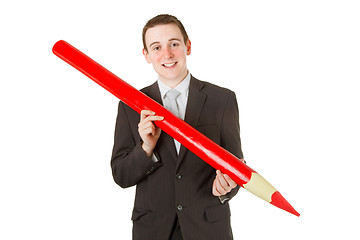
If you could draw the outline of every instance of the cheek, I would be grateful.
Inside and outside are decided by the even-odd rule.
[[[177,51],[177,56],[182,58],[186,58],[187,54],[187,53],[186,49],[182,49]]]
[[[160,64],[162,60],[160,59],[162,59],[160,54],[154,54],[153,59],[153,61],[159,64]]]
[[[160,62],[161,58],[160,59],[160,54],[152,53],[151,52],[148,56],[148,60],[153,64],[155,64],[159,62]]]

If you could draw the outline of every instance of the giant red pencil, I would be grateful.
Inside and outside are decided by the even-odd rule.
[[[187,148],[210,165],[228,175],[238,184],[254,194],[276,206],[293,214],[299,216],[299,214],[282,196],[275,188],[262,177],[232,154],[215,143],[182,120],[176,117],[162,106],[121,79],[74,47],[61,39],[53,47],[53,53],[60,58],[83,73],[117,97],[133,109],[139,113],[145,109],[151,110],[164,117],[164,121],[157,121],[156,125],[178,141]]]

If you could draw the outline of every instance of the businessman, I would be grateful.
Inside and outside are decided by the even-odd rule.
[[[228,176],[215,169],[199,158],[166,133],[162,131],[153,123],[165,119],[150,110],[143,110],[140,115],[120,101],[115,130],[114,144],[111,162],[112,171],[115,182],[123,188],[131,187],[136,185],[136,193],[132,217],[133,225],[133,240],[193,240],[224,240],[233,239],[230,221],[229,201],[239,191],[239,186]],[[158,80],[141,91],[164,106],[174,114],[238,157],[243,160],[240,138],[239,116],[237,102],[234,92],[197,79],[190,74],[187,67],[187,58],[191,53],[191,43],[183,25],[175,16],[163,14],[150,19],[143,28],[143,53],[147,62],[152,65],[158,76]]]

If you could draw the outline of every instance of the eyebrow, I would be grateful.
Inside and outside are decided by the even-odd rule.
[[[182,42],[181,41],[181,40],[177,38],[172,38],[167,41],[169,42],[174,40]],[[152,45],[153,45],[161,43],[158,41],[156,41],[152,43],[149,45],[150,49]]]
[[[181,41],[181,40],[177,38],[172,38],[170,39],[169,40],[169,41],[173,41],[174,40],[182,42]]]
[[[161,42],[157,41],[152,43],[149,45],[150,49],[152,45],[159,44]]]

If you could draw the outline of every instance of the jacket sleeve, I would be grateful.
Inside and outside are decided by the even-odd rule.
[[[237,101],[235,93],[231,91],[228,97],[224,110],[222,122],[221,139],[220,145],[228,151],[235,155],[237,157],[241,159],[243,158],[243,152],[242,154],[240,135],[239,113]],[[220,202],[224,203],[232,198],[236,195],[239,190],[240,186],[238,186],[229,193],[225,195],[220,197]]]
[[[140,136],[135,136],[130,123],[131,120],[135,121],[135,119],[130,119],[129,111],[133,111],[122,102],[119,102],[118,112],[115,129],[114,142],[111,160],[111,165],[114,181],[120,186],[124,188],[134,186],[150,174],[156,169],[161,166],[161,161],[155,162],[148,157],[142,148],[142,142]]]

